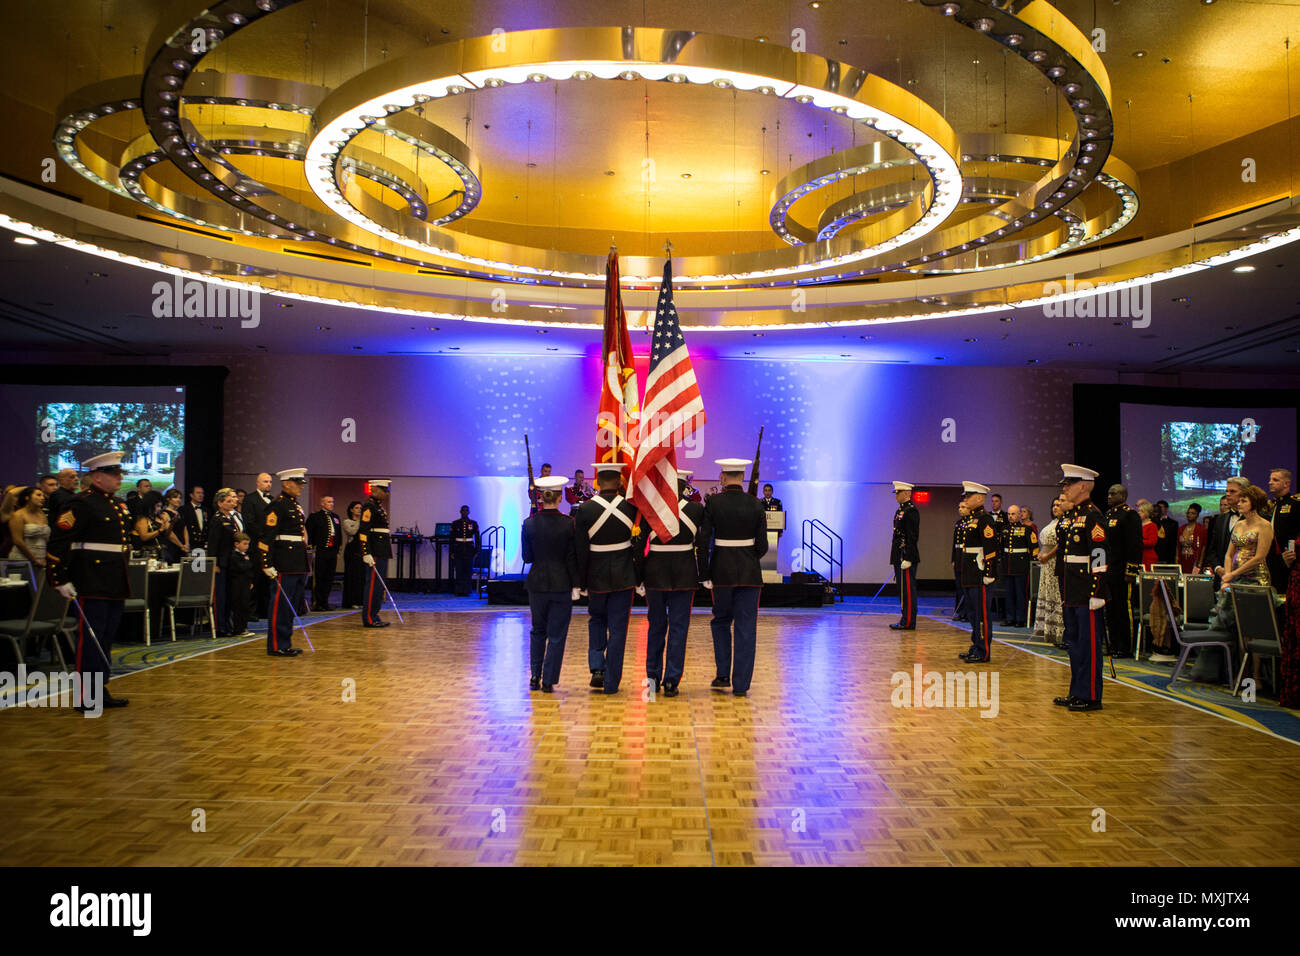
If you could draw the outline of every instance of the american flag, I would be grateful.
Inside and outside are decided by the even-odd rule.
[[[646,518],[659,539],[666,542],[679,532],[679,521],[675,446],[706,422],[702,400],[672,297],[671,259],[665,265],[654,325],[651,358],[641,419],[637,432],[636,455],[629,484],[631,491],[630,500]]]

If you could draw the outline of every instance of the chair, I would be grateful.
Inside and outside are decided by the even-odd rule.
[[[1150,609],[1153,597],[1156,592],[1156,585],[1161,582],[1176,582],[1182,570],[1178,569],[1177,573],[1172,574],[1168,573],[1157,574],[1151,571],[1143,571],[1138,574],[1139,595],[1138,599],[1139,621],[1138,633],[1134,637],[1134,650],[1135,660],[1140,657],[1142,645],[1142,637],[1144,633],[1150,630]]]
[[[51,660],[57,657],[63,670],[68,669],[57,635],[64,634],[72,643],[67,624],[69,600],[43,579],[36,592],[26,619],[0,621],[0,634],[10,641],[14,649],[17,663],[21,664],[26,659],[22,644],[31,637],[47,639],[52,647]]]
[[[1215,604],[1215,595],[1212,576],[1190,576],[1185,577],[1184,625],[1186,629],[1193,630],[1207,628],[1210,614]]]
[[[215,576],[215,559],[205,557],[201,559],[201,570],[194,571],[193,560],[183,561],[180,566],[176,593],[167,597],[166,602],[171,622],[171,640],[176,641],[175,615],[177,610],[190,610],[194,612],[191,623],[191,636],[196,626],[199,611],[206,612],[209,621],[211,636],[215,641],[215,616],[212,605]]]
[[[1156,574],[1172,574],[1181,576],[1182,572],[1181,564],[1152,564],[1150,571]]]
[[[148,560],[130,562],[128,568],[128,580],[132,596],[124,601],[123,614],[134,613],[143,613],[143,632],[147,646],[151,645],[151,618],[148,599]]]
[[[1261,655],[1276,658],[1281,657],[1281,637],[1275,611],[1274,592],[1270,586],[1232,584],[1229,588],[1236,618],[1242,656],[1241,664],[1233,688],[1233,695],[1237,695],[1246,667],[1247,659]]]
[[[1192,650],[1205,647],[1222,647],[1227,657],[1228,673],[1232,674],[1231,657],[1231,646],[1232,636],[1226,632],[1214,630],[1200,630],[1189,632],[1180,627],[1173,611],[1172,603],[1168,590],[1168,581],[1162,579],[1157,582],[1157,591],[1165,605],[1170,625],[1176,641],[1182,648],[1170,679],[1170,688],[1175,683]]]

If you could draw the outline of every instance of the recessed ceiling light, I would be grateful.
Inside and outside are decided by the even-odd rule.
[[[686,179],[690,179],[692,175],[691,173],[687,172],[681,174],[681,178]]]
[[[1132,53],[1134,58],[1138,58],[1139,59],[1143,58],[1147,55],[1147,51],[1143,50],[1137,50]]]
[[[607,170],[603,173],[607,176],[612,176],[615,174],[613,170]]]
[[[945,360],[945,356],[936,356],[933,358],[937,361],[940,361]]]
[[[1251,265],[1241,265],[1234,267],[1233,272],[1236,273],[1249,273],[1255,271],[1255,266]]]
[[[14,242],[21,245],[34,245],[38,244],[36,240],[30,237],[20,235],[14,237]]]
[[[973,343],[978,341],[978,337],[968,337],[963,340],[967,343]]]
[[[761,169],[760,174],[765,176],[770,174],[770,170],[766,169]]]
[[[812,0],[807,5],[812,9],[819,9],[822,5],[821,0]]]

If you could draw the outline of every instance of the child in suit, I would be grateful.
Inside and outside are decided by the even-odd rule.
[[[240,532],[235,535],[229,561],[229,589],[228,611],[230,618],[230,634],[238,638],[251,634],[246,625],[251,614],[253,595],[253,567],[248,552],[251,538],[246,533]]]

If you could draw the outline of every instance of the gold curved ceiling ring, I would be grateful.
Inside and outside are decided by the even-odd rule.
[[[524,274],[592,281],[603,277],[603,256],[545,252],[545,257],[572,264],[558,268],[534,265],[539,251],[520,247],[515,254],[494,260],[474,237],[446,237],[428,231],[390,228],[344,200],[336,188],[336,164],[350,140],[367,128],[384,128],[390,116],[433,99],[526,82],[634,79],[705,85],[778,96],[848,115],[898,142],[925,165],[935,186],[933,205],[899,235],[883,237],[875,246],[817,250],[814,257],[792,256],[784,250],[682,260],[680,281],[685,284],[722,280],[750,280],[817,270],[830,262],[864,258],[922,236],[949,215],[960,192],[953,132],[936,112],[913,95],[880,78],[845,65],[774,46],[736,38],[633,28],[579,28],[564,30],[533,30],[459,41],[386,64],[341,85],[317,110],[308,163],[312,188],[339,215],[360,226],[402,244],[472,264],[519,271]],[[624,271],[629,282],[652,282],[655,273],[639,274],[634,263]]]

